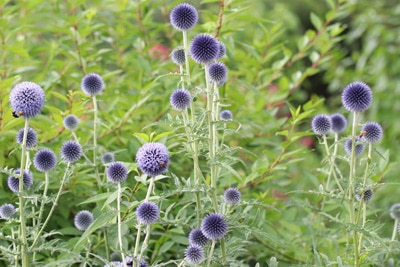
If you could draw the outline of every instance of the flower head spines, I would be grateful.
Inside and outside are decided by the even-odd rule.
[[[62,145],[61,150],[61,158],[66,162],[72,163],[77,161],[78,160],[79,160],[82,155],[82,150],[81,145],[74,141],[70,140],[71,141],[67,141]]]
[[[117,161],[110,164],[110,165],[107,169],[107,177],[110,182],[117,183],[124,182],[127,178],[128,174],[128,170],[126,166],[121,162]]]
[[[13,110],[15,112],[26,118],[34,117],[39,114],[44,106],[45,98],[45,94],[43,90],[40,86],[35,83],[31,82],[25,82],[17,83],[11,91],[10,96],[10,103]]]
[[[219,46],[218,42],[215,38],[210,35],[206,34],[198,34],[192,41],[190,47],[190,54],[194,61],[200,64],[207,64],[218,58],[217,57],[219,52]]]
[[[106,164],[111,163],[115,161],[114,154],[111,152],[107,152],[103,154],[102,153],[101,159],[103,164]]]
[[[104,90],[105,85],[103,80],[101,76],[95,73],[91,73],[85,76],[84,76],[81,82],[81,88],[84,93],[90,96],[92,96],[96,95],[100,93]]]
[[[233,119],[233,115],[231,111],[229,110],[222,110],[220,113],[220,119],[226,121],[231,120]]]
[[[202,247],[194,244],[191,244],[186,248],[185,253],[185,260],[190,264],[200,264],[204,257],[204,252]]]
[[[318,135],[325,135],[331,131],[332,127],[332,123],[330,117],[324,114],[318,114],[312,119],[311,126],[314,133]]]
[[[210,81],[215,83],[219,86],[223,85],[226,81],[227,77],[227,70],[226,65],[220,62],[215,62],[217,63],[212,63],[209,67],[209,69]]]
[[[163,174],[168,168],[170,160],[169,159],[169,154],[168,150],[165,145],[156,142],[152,142],[143,145],[138,151],[136,155],[136,159],[139,169],[147,175],[150,176],[155,176]]]
[[[155,203],[151,202],[143,202],[137,207],[136,212],[137,220],[142,224],[152,224],[156,222],[158,220],[159,216],[159,209],[157,205]]]
[[[355,197],[357,201],[361,201],[361,200],[366,203],[367,203],[371,200],[372,200],[374,193],[375,192],[371,189],[366,189],[368,190],[364,190],[364,192],[359,193],[361,194],[356,194]]]
[[[41,172],[47,172],[51,170],[56,166],[57,162],[57,158],[54,152],[50,149],[45,148],[38,151],[36,153],[33,160],[34,165],[37,170]]]
[[[16,212],[15,207],[11,204],[2,204],[4,205],[0,206],[0,218],[6,219],[10,219],[15,213]]]
[[[223,43],[220,41],[218,41],[219,48],[219,52],[217,58],[218,59],[220,59],[225,56],[226,52],[226,48],[224,44],[225,43]]]
[[[226,235],[228,228],[228,226],[225,219],[221,214],[217,213],[212,213],[204,218],[201,223],[201,227],[200,228],[205,237],[212,240],[218,240],[222,238]]]
[[[74,218],[74,224],[77,229],[81,231],[85,231],[92,223],[94,221],[94,217],[92,213],[91,212],[86,210],[81,210]]]
[[[9,189],[15,193],[18,193],[19,191],[19,180],[20,169],[16,169],[15,173],[17,177],[13,176],[9,176],[8,179],[8,185]],[[32,186],[33,182],[33,176],[31,172],[25,170],[23,176],[23,187],[24,189],[28,189]]]
[[[172,62],[178,65],[184,65],[185,63],[185,52],[183,47],[179,46],[174,49],[173,50],[171,53],[171,58]]]
[[[345,108],[349,111],[354,112],[360,112],[364,111],[368,109],[372,102],[372,92],[368,85],[364,83],[360,82],[353,82],[346,86],[342,94],[342,103]]]
[[[397,204],[393,204],[390,209],[390,216],[394,219],[400,219],[400,203],[395,203]]]
[[[38,140],[36,132],[31,128],[28,128],[26,143],[26,147],[29,148],[31,148],[35,146]],[[20,129],[16,137],[16,141],[20,144],[24,143],[23,142],[24,128]]]
[[[170,103],[173,109],[182,111],[189,107],[191,102],[191,97],[190,92],[184,89],[177,89],[171,94],[170,99]]]
[[[357,143],[359,140],[359,138],[356,138],[355,151],[355,156],[357,156],[363,153],[365,149],[365,145],[361,143]],[[350,156],[352,151],[352,139],[350,138],[345,141],[344,148],[346,153]]]
[[[196,228],[197,229],[194,229],[190,232],[188,237],[190,245],[191,244],[192,244],[204,247],[208,242],[210,240],[206,237],[204,235],[200,229]]]
[[[336,113],[330,116],[330,117],[332,125],[332,131],[336,133],[339,133],[345,130],[347,126],[347,120],[343,115],[339,113]]]
[[[185,3],[181,3],[176,6],[171,10],[170,15],[170,21],[173,27],[180,31],[185,31],[189,30],[194,27],[197,23],[198,19],[198,13],[196,9],[196,8],[189,4]]]
[[[366,141],[368,143],[375,143],[381,140],[381,139],[383,135],[383,130],[381,126],[381,125],[376,122],[368,122],[364,124],[361,130],[361,131],[363,134],[363,135],[362,139]]]
[[[75,130],[79,123],[79,119],[75,115],[69,114],[63,120],[63,124],[65,128],[72,131]]]
[[[229,205],[235,205],[239,203],[241,198],[241,194],[239,190],[235,188],[231,187],[233,188],[228,188],[224,193],[224,198],[225,202]]]

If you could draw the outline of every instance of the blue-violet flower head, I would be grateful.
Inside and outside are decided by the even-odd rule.
[[[201,223],[201,227],[200,228],[205,237],[212,240],[218,240],[222,238],[226,235],[228,228],[228,226],[225,219],[221,214],[217,213],[212,213],[204,218]]]
[[[36,169],[41,172],[47,172],[51,170],[56,166],[57,162],[57,158],[55,153],[50,149],[45,148],[38,151],[36,153],[33,159],[33,162]]]
[[[241,194],[239,190],[235,188],[229,188],[225,190],[224,194],[224,198],[225,202],[229,205],[234,205],[239,203],[241,198]]]
[[[160,143],[155,142],[151,142],[143,145],[138,151],[136,155],[136,159],[138,166],[142,172],[149,176],[155,176],[163,174],[168,168],[170,160],[169,158],[169,154],[168,150],[166,146]]]
[[[28,128],[26,143],[26,147],[29,148],[31,148],[35,146],[38,140],[36,132],[31,128]],[[25,128],[20,129],[16,137],[16,141],[20,144],[22,145],[23,141],[24,129]]]
[[[364,83],[360,82],[353,82],[346,86],[342,94],[342,103],[345,108],[349,111],[354,112],[360,112],[364,111],[368,109],[372,102],[372,92],[368,85]]]
[[[103,80],[101,76],[95,73],[91,73],[85,76],[84,76],[81,82],[81,88],[86,95],[92,96],[96,95],[100,93],[104,90],[105,85]]]
[[[372,200],[374,193],[375,192],[371,189],[369,189],[365,190],[365,191],[355,195],[355,199],[358,201],[362,201],[361,200],[366,203],[370,201],[371,200]]]
[[[157,205],[155,203],[151,202],[143,202],[137,207],[136,212],[137,220],[142,224],[152,224],[156,222],[158,220],[159,216],[159,209]]]
[[[75,130],[79,123],[79,121],[78,117],[72,114],[68,114],[63,120],[63,124],[65,128],[72,131]]]
[[[339,133],[345,130],[347,126],[347,120],[343,115],[339,113],[334,113],[336,114],[332,114],[330,117],[332,125],[332,131],[336,133]]]
[[[221,120],[225,120],[226,121],[231,120],[233,119],[233,115],[231,111],[229,110],[223,110],[220,112],[220,116],[219,116]]]
[[[111,163],[115,161],[114,154],[111,152],[107,152],[103,154],[102,153],[101,159],[103,164],[106,164]]]
[[[227,77],[227,70],[226,65],[220,62],[215,62],[217,63],[212,63],[209,67],[209,73],[211,82],[213,82],[217,84],[219,86],[223,85],[226,81]]]
[[[332,123],[330,117],[324,114],[318,114],[312,119],[311,126],[314,133],[318,135],[325,135],[331,131],[332,127]]]
[[[220,59],[225,56],[226,52],[226,48],[224,44],[225,43],[223,43],[220,41],[218,41],[219,47],[219,52],[217,58],[218,59]]]
[[[361,130],[361,131],[363,134],[363,135],[362,139],[366,141],[368,143],[375,143],[381,140],[381,139],[383,135],[383,130],[381,126],[381,125],[376,122],[368,122],[364,124]]]
[[[190,245],[191,244],[192,244],[204,247],[208,242],[210,240],[206,237],[204,235],[200,229],[196,228],[197,229],[194,229],[190,232],[188,237]]]
[[[19,191],[19,179],[20,169],[14,170],[17,177],[13,176],[9,176],[8,179],[8,185],[9,189],[15,193],[18,193]],[[33,176],[31,172],[25,170],[23,176],[23,187],[24,189],[28,189],[32,186],[33,182]]]
[[[170,103],[173,109],[182,111],[189,107],[191,102],[191,97],[190,92],[184,89],[177,89],[171,94],[170,99]]]
[[[189,4],[185,3],[181,3],[176,6],[171,10],[170,15],[170,21],[173,27],[177,29],[177,30],[184,31],[190,30],[192,28],[197,24],[198,20],[198,13],[196,9],[196,8]]]
[[[363,153],[365,149],[365,145],[361,143],[357,143],[359,140],[358,136],[356,139],[355,150],[355,156],[357,156]],[[352,139],[350,138],[345,141],[344,148],[346,153],[350,156],[352,151]]]
[[[173,50],[171,53],[171,58],[172,62],[178,65],[184,65],[185,63],[185,52],[183,48],[184,47],[179,46],[174,49]]]
[[[390,209],[390,216],[394,219],[400,219],[400,203],[395,203],[397,204],[393,204]]]
[[[4,205],[0,206],[0,218],[6,219],[10,219],[15,213],[16,212],[15,207],[11,204],[2,204]]]
[[[62,145],[61,150],[61,158],[66,162],[72,163],[77,161],[78,160],[79,160],[82,155],[82,149],[80,144],[74,141],[70,140],[71,141],[67,141]]]
[[[185,253],[185,260],[190,264],[200,264],[204,257],[204,252],[202,247],[194,244],[191,244],[186,248]]]
[[[196,63],[203,64],[207,64],[211,62],[217,58],[219,51],[219,46],[218,42],[215,38],[210,35],[206,34],[198,34],[192,41],[190,47],[190,54],[192,58]]]
[[[107,169],[107,177],[110,182],[117,183],[124,182],[127,178],[128,174],[128,170],[126,166],[121,162],[117,161],[110,164],[110,165]]]
[[[45,94],[43,90],[40,86],[35,83],[31,82],[25,82],[27,81],[16,84],[10,93],[10,103],[12,108],[15,113],[24,117],[27,118],[33,117],[39,114],[44,106],[45,98]]]
[[[92,223],[94,221],[94,217],[92,213],[91,212],[86,210],[83,210],[76,214],[74,220],[74,224],[77,229],[81,231],[85,231]]]

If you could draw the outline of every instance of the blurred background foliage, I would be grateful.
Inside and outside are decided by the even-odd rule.
[[[189,34],[189,40],[199,33],[206,32],[215,35],[226,45],[227,55],[223,60],[229,71],[227,83],[220,89],[224,102],[233,113],[232,133],[227,139],[231,147],[240,147],[232,167],[236,171],[226,173],[220,180],[220,190],[233,185],[241,189],[244,203],[238,208],[246,219],[240,217],[231,229],[242,229],[242,233],[231,231],[229,256],[236,255],[232,266],[243,264],[265,266],[272,255],[277,258],[281,266],[334,264],[337,255],[345,255],[344,241],[340,239],[343,225],[335,228],[313,219],[321,196],[295,192],[316,190],[326,177],[319,170],[323,158],[317,140],[310,131],[310,119],[314,114],[341,112],[348,115],[341,105],[340,91],[350,82],[360,80],[370,85],[374,94],[373,106],[362,116],[364,120],[380,122],[384,129],[384,139],[377,149],[392,162],[397,162],[400,130],[398,121],[400,85],[400,49],[400,5],[395,1],[328,0],[324,1],[306,0],[263,1],[259,0],[189,1],[199,9],[200,22]],[[169,115],[175,116],[169,105],[169,96],[179,82],[178,69],[169,59],[170,50],[181,44],[181,33],[174,30],[169,23],[169,11],[181,1],[160,0],[122,1],[98,0],[43,1],[39,0],[15,1],[0,0],[0,167],[17,168],[20,152],[14,140],[18,130],[23,127],[23,119],[13,119],[7,97],[14,83],[27,80],[40,84],[46,92],[46,105],[41,115],[30,121],[39,136],[39,147],[51,147],[58,153],[61,143],[73,137],[62,125],[63,116],[74,113],[82,120],[77,134],[87,153],[91,153],[92,127],[91,101],[80,90],[80,81],[85,74],[95,72],[102,75],[107,86],[102,96],[98,96],[101,122],[99,137],[100,152],[115,151],[117,160],[134,163],[135,154],[141,143],[134,133],[167,133],[163,139],[172,152],[171,176],[187,177],[191,175],[191,161],[180,152],[179,130],[172,126]],[[148,257],[152,263],[182,258],[187,241],[184,237],[190,229],[183,218],[192,216],[185,205],[189,198],[173,193],[176,188],[164,179],[157,187],[159,195],[168,197],[162,202],[165,209],[179,199],[182,212],[171,209],[155,232]],[[94,185],[93,174],[82,164],[77,166],[48,230],[60,229],[62,240],[79,239],[79,233],[73,230],[73,217],[80,209],[100,209],[96,203],[79,204],[100,191]],[[382,237],[390,237],[392,225],[388,210],[398,200],[397,168],[393,168],[376,186],[375,198],[369,205],[373,208],[369,216],[383,224],[378,231]],[[7,175],[0,174],[0,203],[13,203],[18,198],[7,189]],[[127,199],[142,199],[146,190],[131,176],[130,186],[135,197],[125,191]],[[191,65],[194,86],[203,86],[199,66]],[[372,265],[390,258],[385,251],[369,258]],[[62,252],[52,255],[43,251],[42,258],[49,261],[70,256]],[[56,189],[63,171],[61,167],[54,174],[50,187]],[[43,180],[41,174],[35,172],[35,179]],[[101,245],[96,252],[105,255]]]

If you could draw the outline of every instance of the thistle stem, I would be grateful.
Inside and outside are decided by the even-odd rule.
[[[122,234],[121,225],[121,209],[120,205],[121,199],[121,186],[120,181],[117,186],[118,186],[117,193],[118,194],[117,199],[117,209],[118,231],[118,238],[123,264],[124,267],[127,267],[127,262],[126,264],[125,256],[123,250]]]
[[[216,241],[214,240],[213,239],[212,243],[208,257],[207,263],[207,267],[209,267],[211,262],[214,251]]]
[[[393,231],[391,239],[391,241],[394,241],[396,237],[397,231],[397,229],[399,221],[398,219],[395,219]]]
[[[97,162],[97,134],[98,114],[98,107],[96,97],[94,94],[93,99],[94,118],[93,129],[93,165],[95,170],[95,174],[96,180],[98,184],[98,188],[102,186],[102,181],[100,180]]]

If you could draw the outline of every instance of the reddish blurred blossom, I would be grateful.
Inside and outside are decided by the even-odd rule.
[[[162,59],[160,60],[165,61],[169,60],[169,56],[171,52],[171,51],[169,48],[162,44],[157,44],[155,45],[149,49],[149,52],[151,56],[155,59]]]

